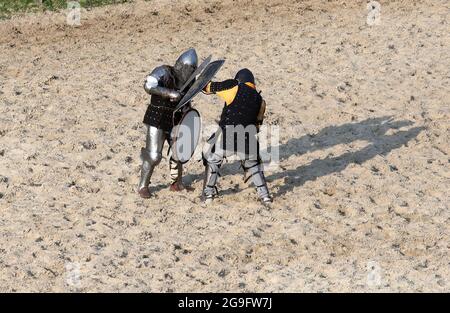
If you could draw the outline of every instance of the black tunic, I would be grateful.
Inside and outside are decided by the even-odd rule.
[[[238,89],[234,98],[230,104],[225,104],[223,108],[219,124],[222,127],[229,125],[238,126],[236,125],[241,125],[245,127],[251,125],[256,125],[258,114],[261,108],[262,98],[257,90],[243,83],[238,83],[238,80],[230,79],[222,82],[212,82],[210,85],[210,92],[215,93],[232,89],[238,86]]]
[[[143,122],[148,125],[161,129],[168,132],[172,130],[174,123],[178,123],[182,113],[175,114],[175,120],[174,122],[173,113],[175,108],[178,104],[178,101],[173,103],[170,99],[157,95],[152,95],[149,105],[144,116]],[[172,89],[176,89],[176,82],[173,67],[169,66],[162,66],[155,69],[150,75],[156,78],[159,86]]]
[[[236,80],[231,79],[221,82],[211,82],[208,90],[212,93],[218,93],[238,87],[236,94],[232,102],[224,105],[219,123],[224,140],[222,141],[224,150],[245,154],[247,158],[255,158],[259,157],[259,144],[256,137],[257,131],[256,127],[258,114],[261,108],[262,101],[262,97],[256,89],[252,88],[244,83],[240,83]],[[240,131],[245,128],[245,132],[240,134]],[[241,126],[244,128],[236,128],[236,126]],[[249,128],[247,126],[256,126]],[[240,141],[243,145],[239,145]]]

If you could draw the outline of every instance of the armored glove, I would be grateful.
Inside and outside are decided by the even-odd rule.
[[[182,95],[181,94],[179,91],[170,89],[167,94],[167,95],[170,100],[170,101],[175,102],[179,101],[180,100]]]

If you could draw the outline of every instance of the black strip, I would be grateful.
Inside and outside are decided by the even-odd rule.
[[[261,172],[255,172],[253,173],[244,180],[244,183],[247,183],[249,179],[255,175],[256,174]]]
[[[122,293],[102,294],[84,293],[86,294],[2,294],[1,299],[3,308],[14,307],[14,312],[23,309],[35,311],[41,310],[62,312],[66,311],[89,312],[102,312],[107,311],[108,306],[119,312],[249,312],[337,312],[344,311],[348,313],[366,311],[361,309],[370,304],[369,312],[385,312],[387,306],[393,311],[405,312],[410,311],[433,311],[433,304],[437,308],[441,308],[448,304],[448,294],[381,294],[337,294],[259,293],[180,293],[126,294]],[[378,289],[374,288],[366,291],[381,292],[382,288]],[[107,289],[107,285],[101,288]]]

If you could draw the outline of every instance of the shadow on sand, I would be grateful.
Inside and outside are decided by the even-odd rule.
[[[398,131],[391,135],[387,134],[389,130],[395,130],[413,125],[413,122],[406,120],[394,121],[392,117],[386,116],[385,117],[371,118],[358,122],[326,127],[316,134],[307,134],[298,138],[294,138],[279,146],[280,162],[287,159],[291,156],[324,149],[341,144],[347,144],[362,140],[370,143],[360,151],[348,152],[338,156],[329,156],[323,159],[317,159],[308,164],[302,165],[294,169],[284,170],[280,168],[276,173],[266,175],[268,183],[284,178],[284,184],[274,196],[280,196],[303,184],[307,181],[311,181],[323,176],[342,171],[352,163],[361,164],[379,155],[386,155],[393,150],[405,145],[422,131],[425,127],[414,127],[407,130]],[[222,176],[231,175],[242,173],[239,160],[225,165],[221,169]],[[186,175],[186,182],[191,183],[203,179],[203,174]],[[220,191],[222,195],[239,191],[237,188]]]

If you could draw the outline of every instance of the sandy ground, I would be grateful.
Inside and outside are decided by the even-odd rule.
[[[366,3],[362,1],[179,1],[172,7],[169,1],[146,1],[82,11],[82,26],[74,28],[65,24],[65,13],[28,14],[0,23],[0,291],[122,291],[164,292],[171,291],[315,291],[450,291],[449,242],[450,145],[449,140],[450,110],[449,1],[383,1],[380,24],[368,26]],[[266,174],[276,201],[269,211],[256,202],[254,189],[244,184],[237,163],[226,164],[220,184],[223,196],[209,208],[199,203],[202,167],[200,162],[189,162],[184,180],[197,190],[193,193],[174,194],[168,191],[167,158],[156,171],[153,180],[154,199],[144,201],[135,195],[140,165],[139,153],[144,141],[143,115],[149,98],[141,87],[148,71],[162,63],[173,63],[179,53],[193,45],[202,58],[210,54],[227,60],[217,79],[230,78],[241,66],[252,68],[268,105],[267,125],[280,127],[280,167]],[[207,125],[217,118],[222,106],[218,99],[201,95],[195,101]]]

